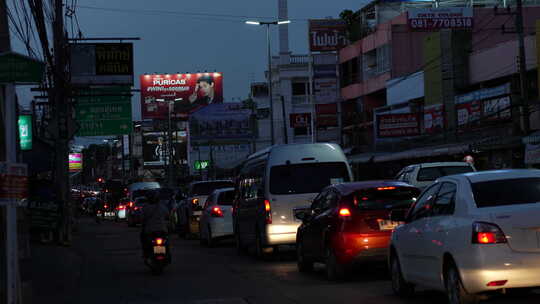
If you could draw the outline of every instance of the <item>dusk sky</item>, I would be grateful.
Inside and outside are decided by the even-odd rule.
[[[266,31],[264,27],[247,25],[243,22],[249,19],[269,20],[277,18],[277,0],[202,0],[186,1],[158,0],[154,1],[142,0],[86,0],[78,1],[77,14],[82,33],[86,37],[140,37],[141,41],[134,41],[135,59],[135,88],[139,88],[138,75],[145,73],[163,73],[217,71],[224,73],[224,93],[226,102],[247,97],[249,90],[249,84],[253,81],[264,81],[264,71],[266,67]],[[289,28],[289,37],[291,52],[298,54],[307,54],[307,19],[331,17],[337,17],[343,9],[358,9],[367,2],[363,0],[335,0],[331,1],[311,0],[289,0],[289,19],[293,20]],[[133,98],[133,120],[140,119],[140,98],[137,93]],[[278,53],[277,29],[273,29],[272,41],[273,55]],[[71,33],[71,23],[67,22],[66,26]]]

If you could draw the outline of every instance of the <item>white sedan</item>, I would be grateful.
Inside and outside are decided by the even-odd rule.
[[[500,170],[461,174],[441,178],[425,190],[407,213],[396,211],[392,212],[392,220],[406,222],[393,232],[390,247],[389,262],[392,278],[392,287],[395,293],[401,296],[407,296],[413,293],[416,284],[446,292],[450,304],[475,303],[488,292],[505,290],[512,288],[529,288],[540,287],[540,170]]]
[[[202,214],[200,220],[200,237],[201,245],[206,245],[210,247],[212,246],[220,239],[233,236],[232,211],[232,205],[234,197],[234,188],[222,188],[214,191],[208,198],[204,205]]]

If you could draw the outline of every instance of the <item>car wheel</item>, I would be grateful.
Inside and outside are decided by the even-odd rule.
[[[338,281],[342,280],[345,276],[345,268],[343,264],[339,263],[335,254],[334,250],[330,248],[329,247],[326,251],[326,271],[327,279],[331,281]]]
[[[262,238],[259,232],[258,231],[256,232],[255,249],[256,257],[262,260],[268,260],[269,256],[269,255],[266,251],[266,249],[263,244]]]
[[[398,257],[392,254],[391,261],[391,276],[392,286],[393,292],[397,295],[401,297],[411,297],[414,293],[414,285],[410,284],[411,283],[406,282],[402,274],[400,263]]]
[[[215,244],[214,243],[210,226],[208,226],[207,229],[206,240],[206,244],[207,242],[208,247],[214,247]],[[202,237],[201,238],[202,240]]]
[[[297,257],[297,264],[299,272],[305,273],[307,272],[311,272],[313,269],[314,263],[310,260],[308,260],[305,258],[303,245],[301,240],[300,239],[297,243],[296,247]]]
[[[477,295],[469,294],[464,288],[458,271],[456,265],[452,265],[447,268],[445,275],[445,283],[447,296],[449,304],[474,304],[478,303],[479,299]]]

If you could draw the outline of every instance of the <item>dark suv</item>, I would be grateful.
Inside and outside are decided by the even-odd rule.
[[[354,263],[364,261],[376,261],[385,262],[392,230],[400,223],[390,221],[390,212],[394,209],[407,209],[415,200],[420,193],[419,189],[403,182],[387,181],[371,181],[367,182],[344,183],[326,187],[315,199],[310,208],[295,210],[295,216],[303,222],[298,229],[296,245],[299,271],[303,272],[310,271],[313,267],[314,262],[321,262],[326,264],[327,274],[328,279],[332,280],[341,279]]]

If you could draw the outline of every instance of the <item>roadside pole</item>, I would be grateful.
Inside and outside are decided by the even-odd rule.
[[[18,257],[17,230],[17,211],[16,207],[13,203],[9,204],[4,207],[5,239],[5,251],[4,261],[1,261],[5,268],[5,275],[2,275],[5,279],[6,284],[0,288],[0,291],[5,290],[6,295],[3,301],[8,304],[19,304]],[[4,94],[0,100],[3,100],[4,114],[3,120],[4,124],[5,154],[5,161],[9,163],[14,163],[17,161],[16,156],[16,136],[17,132],[16,125],[16,107],[15,88],[14,84],[7,84],[0,88],[0,94]],[[7,6],[5,0],[0,0],[0,53],[3,52],[11,51],[11,47],[7,14]]]

